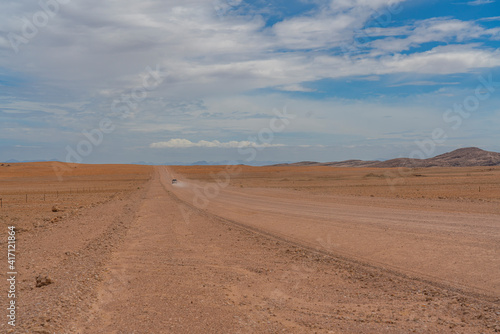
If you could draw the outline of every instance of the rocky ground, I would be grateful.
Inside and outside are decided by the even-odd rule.
[[[233,186],[209,188],[208,202],[194,201],[195,189],[204,192],[208,184],[198,179],[186,180],[180,170],[144,167],[133,174],[123,171],[120,177],[100,172],[67,180],[72,183],[83,177],[97,189],[56,203],[34,203],[23,211],[13,206],[2,212],[2,229],[11,224],[18,226],[18,307],[16,333],[412,333],[492,333],[500,331],[500,297],[495,287],[498,281],[490,274],[498,271],[496,261],[483,271],[483,280],[475,285],[465,280],[449,282],[445,274],[458,266],[443,267],[430,276],[422,275],[419,266],[410,271],[396,261],[389,265],[391,248],[377,258],[362,256],[339,242],[336,235],[342,235],[343,240],[351,240],[347,228],[329,215],[321,215],[324,206],[331,206],[323,194],[314,194],[318,189],[300,190],[286,189],[287,196],[275,189],[263,190],[258,177],[252,180],[232,178]],[[343,195],[340,204],[351,206],[355,203],[367,210],[409,210],[406,199]],[[287,212],[276,213],[283,201],[294,204],[295,194],[308,193],[317,203],[311,205],[311,214],[304,208],[298,217],[292,204]],[[389,220],[384,227],[400,227],[387,235],[410,238],[433,230],[408,230]],[[488,225],[478,224],[474,238],[480,244],[496,241],[495,227],[486,236]],[[378,224],[363,221],[358,215],[359,236],[378,235]],[[469,227],[444,224],[437,232],[461,237]],[[432,216],[436,212],[450,218],[452,205],[449,201],[425,213]],[[339,234],[324,233],[318,241],[315,227],[320,221],[326,229]],[[467,202],[492,205],[488,218],[497,216],[492,198],[489,202]],[[477,215],[476,209],[463,209],[461,215]],[[0,333],[12,330],[5,321],[0,324]],[[383,240],[372,240],[366,247],[380,246]],[[99,184],[113,185],[113,191],[107,192]],[[180,180],[179,185],[171,185],[172,174]],[[498,257],[497,249],[493,248],[488,256]],[[464,242],[472,251],[482,249]],[[426,253],[430,261],[433,248],[429,248]],[[2,304],[7,305],[7,297],[2,293]],[[7,182],[15,189],[12,175]],[[310,214],[319,219],[309,220]],[[436,253],[437,264],[441,255]]]

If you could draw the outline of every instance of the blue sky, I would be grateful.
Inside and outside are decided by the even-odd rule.
[[[260,161],[335,161],[349,159],[382,159],[413,156],[429,157],[461,147],[474,146],[499,152],[498,134],[500,127],[500,2],[495,0],[449,1],[421,0],[336,0],[246,1],[240,0],[188,1],[128,0],[112,2],[73,0],[0,2],[0,160],[57,160],[82,163],[179,162],[240,160],[250,164]]]

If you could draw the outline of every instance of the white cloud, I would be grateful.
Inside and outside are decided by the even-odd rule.
[[[500,16],[497,16],[493,17],[487,17],[478,19],[477,21],[489,22],[494,21],[500,21]]]
[[[411,82],[407,82],[396,84],[391,85],[390,87],[394,87],[411,86],[427,86],[446,85],[457,85],[460,83],[458,82],[444,82],[426,81],[415,81]]]
[[[333,16],[327,15],[308,17],[300,17],[294,18],[277,23],[273,27],[273,31],[276,37],[276,43],[286,48],[302,50],[324,48],[348,39],[354,29],[360,26],[361,22],[356,20],[353,16],[342,14]]]
[[[429,51],[422,53],[413,54],[406,56],[395,56],[385,62],[386,71],[394,73],[403,72],[414,72],[436,74],[443,74],[462,73],[472,69],[483,68],[496,67],[500,66],[500,51],[491,52],[489,51],[476,49],[469,46],[459,46],[451,45],[447,46],[437,47]]]
[[[202,140],[197,142],[193,142],[189,140],[185,139],[172,139],[165,142],[159,142],[150,144],[150,148],[190,148],[194,147],[213,148],[235,148],[250,147],[261,148],[278,147],[282,147],[286,145],[281,144],[277,144],[259,143],[248,141],[237,141],[221,142],[217,140],[209,141]]]
[[[67,109],[73,109],[81,107],[78,103],[60,103],[56,104],[40,103],[28,101],[4,101],[3,104],[3,112],[15,114],[16,113],[29,113],[42,112],[47,114],[51,114],[59,116],[67,115],[68,113]]]
[[[323,8],[314,14],[308,13],[306,15],[289,18],[275,24],[271,29],[275,38],[274,43],[281,48],[287,48],[295,50],[323,50],[342,45],[344,43],[350,43],[354,37],[355,32],[363,28],[367,21],[376,20],[378,16],[389,17],[389,21],[401,9],[397,6],[406,0],[332,0],[327,8]]]
[[[157,124],[159,123],[142,124],[140,125],[135,123],[130,125],[127,130],[129,131],[146,133],[163,132],[167,132],[165,131],[172,132],[181,131],[185,129],[187,127],[175,124]]]
[[[455,42],[462,42],[483,37],[493,37],[499,33],[498,28],[490,29],[486,29],[479,25],[473,22],[447,18],[434,18],[429,20],[417,21],[414,25],[397,28],[380,28],[367,30],[367,35],[380,37],[384,35],[388,37],[375,40],[369,44],[374,55],[400,52],[409,50],[420,46],[425,43],[434,42],[442,42],[446,43]],[[397,35],[401,35],[401,37],[394,37]]]
[[[373,12],[381,8],[389,6],[390,7],[394,7],[400,3],[405,1],[403,0],[330,0],[330,8],[337,11],[354,10],[369,10]]]
[[[471,1],[467,2],[468,5],[475,6],[486,4],[494,3],[496,1],[492,0],[473,0],[475,1]]]
[[[279,90],[293,92],[312,92],[316,91],[314,89],[306,88],[299,84],[292,84],[294,85],[289,85],[283,86],[276,88]]]

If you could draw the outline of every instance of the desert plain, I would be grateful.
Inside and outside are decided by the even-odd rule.
[[[0,246],[5,249],[1,269],[6,277],[8,226],[14,226],[16,233],[16,327],[7,324],[8,282],[2,280],[0,301],[5,312],[0,327],[2,333],[375,333],[500,333],[500,167],[412,168],[340,168],[320,166],[161,166],[64,164],[47,162],[40,163],[3,164],[0,168]]]

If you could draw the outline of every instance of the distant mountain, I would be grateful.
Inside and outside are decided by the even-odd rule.
[[[191,165],[203,165],[201,166],[205,165],[209,165],[210,164],[206,161],[198,161],[190,164]],[[218,164],[220,163],[216,163],[214,164]]]
[[[500,166],[500,153],[487,151],[474,147],[458,149],[448,153],[442,154],[432,158],[424,159],[418,159],[400,158],[383,161],[373,161],[351,160],[336,162],[331,162],[323,163],[307,161],[289,164],[280,164],[274,166],[321,166],[344,167],[373,167],[378,168],[411,167],[462,167],[485,166]]]
[[[244,160],[231,161],[229,160],[224,160],[222,161],[199,161],[191,163],[181,162],[171,162],[157,163],[141,161],[136,162],[132,162],[131,164],[140,165],[168,165],[175,166],[173,165],[184,166],[195,166],[197,165],[204,166],[211,165],[209,166],[222,165],[236,165],[261,166],[266,166],[276,164],[276,161],[253,161],[249,162]]]
[[[6,161],[3,161],[3,163],[23,163],[40,162],[45,162],[58,161],[60,160],[53,158],[55,159],[47,160],[28,160],[20,161],[15,159],[11,159]]]
[[[485,166],[496,166],[500,165],[500,153],[487,151],[474,147],[468,148],[461,148],[448,153],[442,154],[432,158],[426,159],[410,159],[404,158],[390,160],[373,164],[371,167],[462,167]]]
[[[218,165],[239,165],[258,166],[266,166],[272,164],[276,164],[276,162],[274,161],[250,161],[250,162],[243,160],[224,160],[222,161],[198,161],[193,163],[187,164],[192,166],[199,165],[211,165],[209,166]],[[171,162],[170,165],[174,165]]]
[[[240,164],[252,166],[319,166],[342,167],[373,167],[377,168],[410,167],[462,167],[485,166],[500,166],[500,153],[482,150],[476,147],[458,149],[448,153],[442,154],[432,158],[424,159],[419,159],[399,158],[383,161],[346,160],[347,161],[321,163],[312,161],[305,161],[293,163],[278,163],[274,161],[253,161],[249,162],[244,160],[232,161],[227,160],[221,161],[198,161],[193,163],[177,162],[156,163],[141,161],[131,163],[141,165],[183,165],[187,166],[200,165],[204,166],[209,165],[235,165]],[[58,161],[56,158],[49,160],[34,160],[20,161],[13,159],[1,162],[4,163],[20,163],[35,162]]]
[[[321,163],[309,161],[306,161],[288,164],[278,164],[273,166],[319,166],[342,167],[365,167],[371,165],[375,163],[379,163],[381,161],[373,161],[353,160],[345,160],[347,161],[333,162]]]
[[[373,161],[353,160],[348,160],[346,161],[325,163],[325,166],[342,167],[365,167],[372,164],[380,162],[378,161]]]

